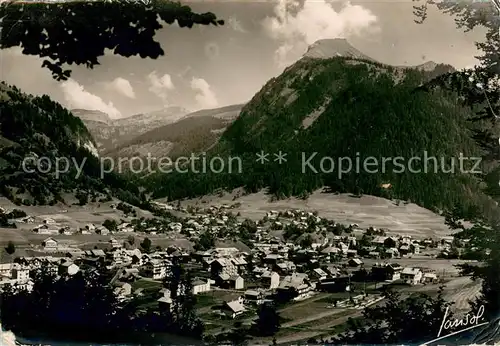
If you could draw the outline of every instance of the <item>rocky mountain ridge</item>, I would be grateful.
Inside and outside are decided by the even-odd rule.
[[[129,117],[117,119],[112,119],[105,113],[98,111],[78,109],[72,111],[74,115],[80,117],[90,131],[95,141],[100,152],[108,151],[113,149],[127,141],[155,128],[168,124],[173,123],[183,118],[189,112],[185,109],[180,107],[169,107],[164,109],[147,113],[134,115]]]

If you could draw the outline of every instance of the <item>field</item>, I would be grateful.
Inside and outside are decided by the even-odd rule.
[[[306,201],[294,198],[271,202],[270,197],[263,192],[237,197],[237,190],[226,194],[221,197],[213,195],[195,199],[186,200],[182,201],[182,206],[193,205],[204,207],[215,205],[242,203],[240,207],[233,209],[235,213],[240,212],[242,216],[255,220],[262,219],[270,210],[283,211],[289,209],[298,209],[310,211],[318,211],[319,216],[347,224],[356,223],[363,228],[372,227],[389,229],[393,233],[410,235],[416,237],[439,237],[449,235],[450,231],[444,223],[444,218],[428,210],[411,203],[407,204],[401,203],[398,207],[394,201],[372,196],[352,197],[347,194],[339,194],[323,193],[319,191],[314,192]]]
[[[86,224],[92,223],[96,225],[100,225],[107,219],[130,221],[131,217],[126,217],[122,212],[111,207],[112,202],[102,203],[98,204],[94,203],[84,206],[71,205],[65,206],[60,205],[52,206],[16,206],[6,199],[0,196],[0,207],[8,209],[12,209],[16,208],[24,211],[29,215],[35,217],[35,223],[27,224],[21,223],[17,223],[18,229],[0,228],[0,245],[5,245],[8,241],[12,241],[17,245],[21,246],[38,245],[49,236],[45,234],[36,234],[31,230],[37,225],[42,223],[44,218],[53,218],[60,226],[70,226],[73,230],[85,227]],[[91,247],[98,244],[108,242],[111,237],[96,234],[78,235],[58,235],[50,235],[54,239],[67,246],[73,246],[75,245]],[[177,245],[184,248],[191,248],[191,243],[185,239],[162,235],[148,235],[154,247],[159,246],[165,247],[171,245]],[[112,234],[114,238],[120,241],[124,241],[131,234],[140,241],[146,236],[143,234],[131,233]],[[138,217],[152,217],[150,212],[136,208]]]
[[[241,217],[257,220],[265,216],[268,211],[273,210],[301,209],[311,211],[318,211],[319,215],[343,223],[357,223],[363,228],[371,226],[379,228],[387,228],[391,232],[399,234],[407,234],[415,237],[440,236],[449,235],[450,231],[445,225],[442,217],[414,204],[407,204],[401,203],[398,207],[393,201],[371,196],[365,196],[358,198],[345,194],[328,194],[317,191],[306,201],[293,198],[272,202],[264,192],[237,197],[235,192],[221,196],[206,196],[202,198],[182,201],[183,206],[198,205],[202,207],[216,205],[240,203],[241,205],[232,211],[241,213]],[[112,202],[98,204],[92,203],[87,206],[23,206],[18,208],[39,219],[50,217],[62,225],[67,225],[75,229],[84,226],[88,223],[102,224],[105,219],[128,220],[121,212],[111,208]],[[10,240],[19,245],[33,243],[38,243],[44,240],[48,236],[34,234],[31,230],[35,224],[18,224],[19,229],[0,229],[0,244],[4,244]],[[73,245],[98,243],[109,240],[109,237],[92,234],[71,236],[57,235],[52,237]],[[189,249],[192,245],[184,239],[174,239],[160,235],[150,237],[154,246],[165,246],[175,244]],[[4,198],[0,198],[0,207],[11,208],[17,207]],[[152,216],[149,212],[139,210],[138,216]],[[136,235],[139,239],[144,235]],[[121,238],[120,234],[114,237]],[[125,239],[128,235],[122,235]]]

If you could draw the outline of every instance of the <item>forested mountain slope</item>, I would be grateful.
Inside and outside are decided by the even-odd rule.
[[[430,209],[449,208],[466,200],[472,204],[483,203],[488,199],[482,192],[484,175],[467,172],[473,168],[475,161],[466,160],[461,173],[459,163],[461,152],[464,157],[483,157],[487,149],[477,141],[478,134],[486,128],[495,132],[490,120],[468,121],[474,114],[472,109],[462,103],[456,90],[450,87],[436,88],[423,88],[437,73],[425,69],[394,67],[367,60],[345,57],[322,59],[305,57],[289,67],[278,77],[270,80],[243,109],[239,117],[225,132],[217,145],[209,154],[224,157],[236,156],[241,158],[243,165],[242,173],[196,174],[171,174],[152,177],[149,183],[156,196],[175,198],[205,194],[219,188],[226,189],[243,186],[252,191],[267,187],[271,193],[281,197],[294,195],[305,196],[311,191],[322,186],[330,187],[332,191],[360,193],[410,200]],[[343,157],[350,159],[354,168],[339,175],[338,160]],[[261,151],[269,153],[270,162],[263,164],[256,163],[256,154]],[[272,155],[281,151],[287,154],[286,162],[279,164]],[[493,168],[484,161],[474,171]],[[426,166],[424,156],[437,158]],[[378,162],[369,164],[367,169],[363,168],[365,160]],[[408,163],[412,157],[421,157],[413,160],[411,172]],[[356,170],[356,160],[359,156],[360,168]],[[390,188],[383,188],[382,184],[391,184]],[[331,171],[331,160],[335,164]]]
[[[63,202],[63,195],[67,193],[76,194],[82,203],[90,197],[110,198],[112,195],[131,203],[140,204],[139,189],[119,175],[112,173],[101,174],[103,170],[91,135],[81,120],[59,104],[51,100],[48,96],[36,97],[22,93],[18,88],[0,83],[0,193],[17,203],[35,204],[42,205],[50,203]]]

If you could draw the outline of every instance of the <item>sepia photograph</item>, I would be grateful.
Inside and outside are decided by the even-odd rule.
[[[47,346],[232,345],[238,346],[345,345],[500,345],[500,0],[89,0],[0,0],[0,346],[29,345]]]

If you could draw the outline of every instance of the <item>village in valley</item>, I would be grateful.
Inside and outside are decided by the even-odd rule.
[[[456,301],[457,308],[467,309],[467,300],[479,292],[479,288],[467,277],[460,276],[456,264],[463,263],[464,244],[450,236],[417,238],[411,235],[397,234],[388,229],[362,228],[357,224],[343,224],[318,216],[317,212],[293,209],[283,210],[269,210],[263,218],[253,221],[236,212],[238,203],[215,206],[185,206],[155,202],[158,213],[154,215],[123,203],[100,204],[101,211],[93,213],[63,209],[56,213],[35,215],[16,208],[3,208],[2,242],[4,246],[0,263],[1,288],[8,284],[29,289],[32,284],[30,275],[35,269],[45,267],[58,276],[72,276],[80,271],[97,270],[107,271],[119,301],[137,300],[140,309],[158,311],[171,308],[172,299],[163,282],[170,275],[173,262],[179,261],[193,275],[192,292],[197,297],[197,313],[204,322],[206,334],[215,336],[242,325],[252,325],[258,317],[259,305],[268,304],[275,306],[282,320],[280,329],[274,337],[281,343],[333,338],[342,333],[348,320],[357,319],[362,323],[362,309],[385,300],[380,293],[389,285],[404,294],[415,292],[437,293],[443,283],[447,297]],[[79,213],[102,219],[75,227],[74,220]],[[254,340],[269,344],[273,339]]]

